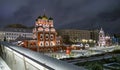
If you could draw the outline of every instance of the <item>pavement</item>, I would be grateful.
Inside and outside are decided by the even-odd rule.
[[[0,70],[11,70],[2,58],[0,56]]]

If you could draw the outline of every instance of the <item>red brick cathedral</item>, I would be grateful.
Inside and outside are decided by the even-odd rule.
[[[61,41],[61,37],[56,35],[58,34],[57,33],[54,27],[53,22],[53,18],[50,17],[49,19],[46,15],[42,15],[44,16],[40,16],[36,19],[35,24],[35,26],[33,30],[33,39],[37,41],[33,41],[37,44],[35,45],[38,46],[37,50],[40,51],[44,51],[42,52],[47,51],[53,51],[60,50]]]

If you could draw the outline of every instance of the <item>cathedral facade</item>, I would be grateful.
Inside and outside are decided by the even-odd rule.
[[[51,51],[52,49],[52,51],[56,48],[58,48],[55,46],[60,46],[61,44],[61,37],[56,35],[58,34],[57,33],[55,29],[53,23],[54,25],[53,20],[54,19],[50,17],[49,19],[46,15],[42,15],[44,16],[40,16],[36,19],[35,24],[35,26],[33,30],[33,39],[36,39],[36,44],[39,48],[39,51],[50,50]]]
[[[99,34],[98,46],[110,46],[111,42],[110,40],[111,40],[110,36],[105,36],[104,30],[101,28]]]
[[[57,42],[56,39],[57,41],[57,33],[54,27],[53,22],[53,18],[50,17],[49,19],[47,16],[43,15],[42,17],[40,16],[36,19],[35,26],[35,28],[33,30],[33,38],[38,40],[37,41],[38,46],[45,47],[51,46],[55,46],[61,42]]]

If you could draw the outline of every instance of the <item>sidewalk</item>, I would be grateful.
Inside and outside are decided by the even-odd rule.
[[[0,56],[0,70],[11,70],[2,58]]]

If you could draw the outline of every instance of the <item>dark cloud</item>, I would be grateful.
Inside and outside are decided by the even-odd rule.
[[[54,18],[54,23],[56,28],[60,29],[61,28],[69,28],[85,29],[98,28],[102,27],[108,32],[119,32],[120,20],[120,7],[119,9],[120,4],[120,0],[1,0],[0,3],[0,20],[1,24],[0,25],[3,26],[8,24],[17,23],[25,24],[31,26],[29,25],[34,25],[34,22],[37,16],[39,15],[43,15],[44,11],[42,10],[46,9],[45,10],[46,15],[51,16]]]

